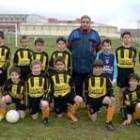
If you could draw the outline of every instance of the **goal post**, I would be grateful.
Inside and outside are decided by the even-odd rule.
[[[15,29],[14,33],[15,37],[14,35],[15,44],[14,44],[17,48],[18,44],[18,24],[16,23],[0,23],[0,30],[4,31],[5,32],[9,33],[10,32],[7,30],[10,30],[6,28],[12,27],[10,29],[11,31],[13,27],[14,31]]]

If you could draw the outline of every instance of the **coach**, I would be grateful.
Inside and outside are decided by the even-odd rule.
[[[68,48],[71,52],[72,53],[72,57],[73,77],[75,84],[75,86],[76,94],[81,96],[82,98],[83,96],[83,84],[87,76],[92,72],[93,66],[93,61],[95,60],[97,51],[99,50],[100,42],[101,44],[100,38],[98,34],[95,30],[91,29],[91,19],[89,16],[85,15],[81,17],[81,24],[80,28],[76,29],[72,31],[68,38]]]

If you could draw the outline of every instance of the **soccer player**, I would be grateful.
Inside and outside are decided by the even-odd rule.
[[[83,100],[80,96],[76,95],[75,94],[74,88],[74,84],[70,75],[65,69],[65,62],[63,58],[64,57],[60,57],[56,58],[56,59],[54,63],[56,72],[55,70],[54,72],[50,78],[50,84],[51,88],[50,95],[52,95],[54,99],[54,108],[58,118],[62,117],[62,114],[65,110],[66,112],[66,107],[68,103],[72,104],[71,108],[69,109],[67,113],[67,117],[71,119],[73,122],[77,122],[78,120],[76,116],[74,115],[81,104]]]
[[[22,75],[20,75],[22,79],[26,80],[27,76],[31,71],[30,72],[30,67],[31,59],[33,51],[28,48],[28,40],[27,36],[22,36],[20,40],[21,46],[21,48],[20,48],[15,52],[13,62],[14,66],[16,66],[20,68],[21,74]]]
[[[38,113],[40,110],[41,108],[42,112],[43,122],[45,125],[49,125],[50,123],[49,118],[48,120],[49,114],[49,106],[48,99],[49,97],[47,96],[48,90],[48,81],[46,75],[43,73],[41,73],[42,69],[42,65],[40,61],[38,60],[33,60],[31,64],[31,75],[30,73],[27,77],[26,86],[26,92],[28,99],[28,103],[29,109],[31,113],[32,119],[35,120],[38,118]]]
[[[24,96],[25,90],[25,84],[23,80],[21,79],[20,78],[20,69],[16,67],[12,67],[10,70],[9,75],[10,73],[10,77],[6,82],[3,87],[3,96],[0,100],[0,122],[3,119],[6,113],[6,110],[9,104],[14,103],[16,105],[16,109],[19,113],[20,118],[22,118],[22,120],[25,116],[25,102],[24,98],[25,100],[25,94]]]
[[[135,122],[137,126],[140,126],[140,85],[138,85],[139,81],[140,80],[138,75],[136,74],[130,74],[129,79],[129,86],[124,89],[123,94],[123,101],[125,108],[124,107],[126,117],[127,118],[123,121],[122,126],[126,126],[130,124],[132,120],[132,117],[135,116]]]
[[[131,33],[129,32],[123,32],[121,36],[123,41],[123,45],[122,46],[117,48],[116,50],[116,54],[118,70],[117,85],[119,86],[120,90],[119,97],[120,95],[120,113],[124,114],[123,113],[122,102],[122,97],[123,97],[122,93],[124,89],[124,88],[128,86],[128,78],[130,74],[134,73],[134,67],[136,60],[136,58],[137,50],[131,45],[132,41]]]
[[[70,72],[71,73],[72,68],[72,64],[71,55],[69,51],[67,50],[66,45],[66,39],[63,37],[58,37],[56,41],[57,45],[57,50],[52,53],[51,58],[49,64],[50,68],[50,72],[54,70],[55,68],[55,59],[58,57],[63,57],[63,58],[65,62],[65,70]]]
[[[115,53],[114,55],[111,51],[111,46],[112,44],[110,39],[104,39],[102,42],[102,51],[98,53],[96,59],[99,59],[103,61],[104,62],[103,73],[107,74],[107,76],[111,79],[113,86],[115,86],[117,78],[117,73],[118,75],[117,68],[117,63]]]
[[[85,82],[85,93],[86,103],[88,107],[89,114],[89,118],[93,121],[96,121],[97,119],[97,113],[103,105],[107,105],[107,111],[106,126],[108,130],[113,131],[114,129],[114,125],[113,127],[112,121],[114,114],[115,107],[114,106],[114,101],[115,101],[113,93],[113,87],[111,82],[107,75],[103,74],[103,61],[99,60],[95,60],[93,66],[93,73],[90,75],[88,77]]]
[[[5,82],[6,82],[7,78],[7,71],[10,64],[10,48],[9,48],[5,45],[4,44],[4,39],[5,37],[3,32],[1,30],[0,33],[0,91],[1,93],[1,89]]]
[[[68,49],[71,51],[72,55],[72,75],[75,83],[76,93],[76,94],[81,96],[82,98],[83,96],[83,84],[85,80],[90,73],[92,73],[93,63],[93,62],[96,58],[96,54],[100,48],[100,42],[101,44],[100,38],[97,32],[91,28],[91,19],[89,16],[85,15],[81,17],[81,24],[80,28],[73,30],[68,38]]]
[[[38,38],[35,40],[35,44],[36,52],[35,50],[32,56],[32,60],[40,60],[42,64],[42,68],[43,72],[47,72],[48,68],[49,58],[47,52],[43,51],[44,41],[42,38]]]

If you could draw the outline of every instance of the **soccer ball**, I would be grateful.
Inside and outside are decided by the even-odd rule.
[[[19,113],[15,110],[11,110],[7,112],[6,117],[7,122],[11,123],[15,123],[18,122],[19,118]]]

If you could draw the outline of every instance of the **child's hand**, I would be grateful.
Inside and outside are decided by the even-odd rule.
[[[114,88],[116,84],[116,79],[113,79],[112,84]]]
[[[120,125],[124,127],[125,127],[129,125],[130,123],[130,121],[128,120],[124,120],[122,124]]]
[[[127,105],[130,105],[130,102],[129,101],[125,101],[126,106]]]
[[[25,104],[25,101],[23,100],[20,101],[21,104]]]

